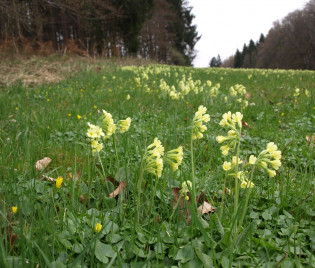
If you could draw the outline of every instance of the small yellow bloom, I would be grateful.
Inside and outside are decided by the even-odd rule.
[[[131,98],[129,94],[126,96],[126,100],[130,100],[130,98]]]
[[[267,170],[270,178],[275,177],[276,176],[276,172],[273,170],[267,169],[269,170]]]
[[[223,168],[226,172],[227,171],[231,169],[231,163],[230,162],[226,162],[226,160],[223,164]]]
[[[50,102],[50,99],[47,99],[47,102]]]
[[[102,225],[100,223],[96,223],[94,230],[96,233],[100,232],[102,228]]]
[[[217,136],[216,139],[217,142],[220,143],[221,143],[227,140],[227,138],[223,136]]]
[[[56,180],[56,188],[58,188],[58,190],[61,186],[63,182],[63,178],[62,177],[58,177]]]
[[[254,155],[251,155],[249,158],[249,164],[254,165],[256,163],[257,159]]]
[[[80,120],[82,117],[83,116],[77,115],[77,118]]]
[[[281,116],[284,116],[285,114],[286,113],[281,113]]]
[[[72,114],[70,113],[68,113],[68,115],[70,118]]]
[[[12,206],[12,210],[13,214],[16,214],[18,209],[18,207],[16,206]]]
[[[97,105],[94,105],[93,108],[96,109],[97,109]]]

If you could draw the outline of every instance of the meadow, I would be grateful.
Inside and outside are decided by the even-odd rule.
[[[121,66],[117,64],[99,64],[97,68],[89,68],[58,82],[24,85],[20,80],[0,88],[0,239],[0,267],[315,267],[315,197],[315,71],[309,71],[207,68],[203,69],[160,65],[138,66]]]

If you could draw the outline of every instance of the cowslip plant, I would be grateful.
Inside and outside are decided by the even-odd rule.
[[[192,183],[192,192],[191,190],[192,198],[192,206],[194,211],[196,212],[197,208],[196,197],[196,185],[194,171],[194,162],[193,145],[193,141],[197,139],[201,139],[203,136],[203,132],[208,129],[207,128],[203,123],[209,122],[210,120],[210,115],[206,114],[207,108],[202,105],[198,107],[198,111],[196,112],[192,122],[191,144],[191,153]]]

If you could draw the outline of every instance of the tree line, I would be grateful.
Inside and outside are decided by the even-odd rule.
[[[277,21],[269,31],[266,37],[262,34],[257,42],[250,40],[249,43],[244,45],[242,50],[237,50],[235,54],[223,61],[221,66],[235,68],[253,68],[306,69],[315,70],[315,0],[310,0],[302,10],[297,10],[287,15],[281,22]]]
[[[197,32],[196,27],[192,22],[194,16],[186,0],[67,0],[0,0],[0,47],[2,51],[10,49],[20,53],[27,51],[45,52],[62,51],[70,50],[91,56],[118,57],[124,57],[135,56],[159,61],[164,63],[186,65],[190,65],[195,56],[194,47],[200,37]]]

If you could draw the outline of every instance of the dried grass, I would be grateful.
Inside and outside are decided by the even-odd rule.
[[[108,72],[109,67],[131,65],[147,65],[155,62],[133,58],[123,59],[94,58],[75,55],[67,55],[53,54],[47,57],[35,56],[24,58],[20,55],[12,59],[5,59],[0,62],[0,87],[7,87],[21,82],[23,86],[34,86],[42,84],[47,84],[56,83],[73,76],[77,73],[83,71],[91,71],[99,72],[106,68]]]

